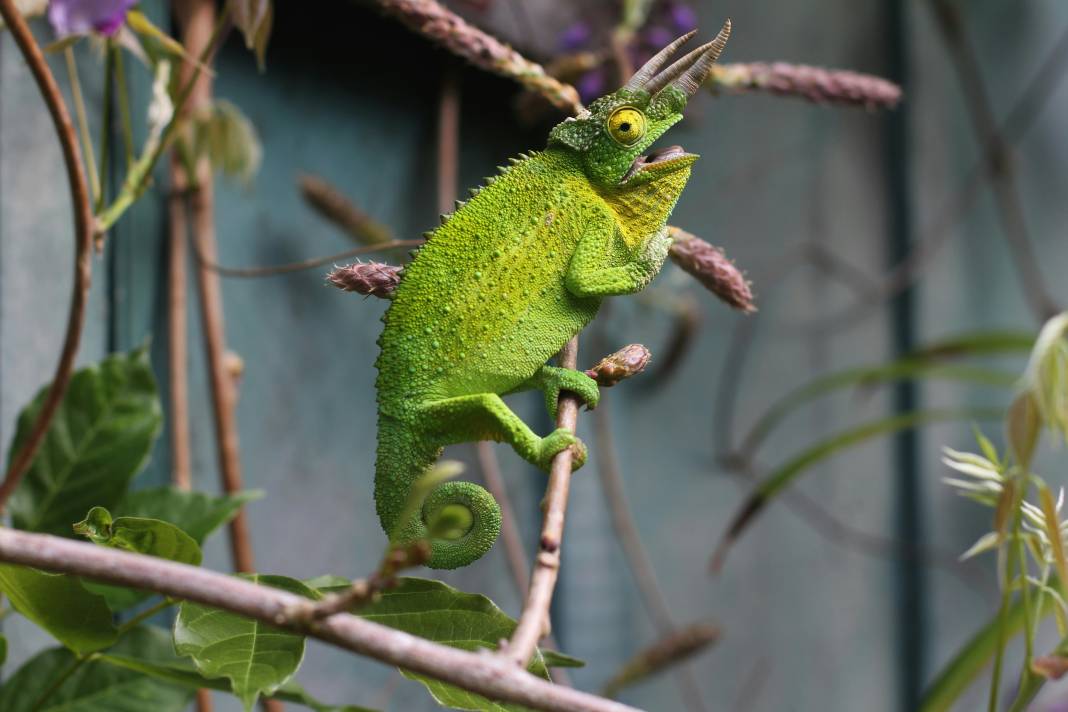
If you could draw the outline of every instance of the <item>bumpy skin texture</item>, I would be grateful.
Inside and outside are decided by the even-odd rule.
[[[428,527],[445,511],[469,510],[462,529],[432,539],[431,568],[457,568],[477,560],[493,545],[500,528],[500,508],[484,489],[468,482],[440,484],[425,500],[421,515],[403,529],[398,521],[412,486],[447,444],[479,440],[506,442],[522,457],[546,471],[555,453],[576,445],[580,466],[586,451],[572,434],[560,429],[540,438],[504,404],[500,395],[533,389],[541,390],[552,413],[560,390],[574,391],[592,408],[598,401],[597,383],[583,373],[546,366],[546,362],[594,317],[604,297],[641,291],[660,270],[671,244],[664,225],[689,176],[694,154],[674,155],[625,178],[636,156],[679,119],[687,96],[670,85],[651,98],[645,91],[620,90],[593,103],[589,111],[554,128],[547,150],[513,162],[432,232],[404,273],[384,319],[378,368],[379,439],[374,493],[381,524],[395,543],[428,536]],[[626,146],[609,133],[608,120],[619,107],[636,107],[645,119],[640,139]]]

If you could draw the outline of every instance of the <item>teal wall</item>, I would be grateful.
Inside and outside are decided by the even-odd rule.
[[[643,389],[637,381],[607,393],[629,498],[676,620],[713,619],[724,625],[725,639],[690,665],[712,710],[906,710],[906,680],[928,679],[997,605],[992,562],[951,563],[988,526],[989,512],[961,500],[941,486],[940,445],[969,446],[967,426],[930,427],[916,442],[916,468],[895,468],[893,440],[881,440],[845,453],[811,472],[740,541],[720,576],[710,576],[704,563],[749,486],[717,461],[718,443],[736,441],[773,400],[819,373],[889,359],[895,349],[890,313],[883,308],[828,333],[806,326],[856,301],[850,288],[803,263],[800,248],[813,242],[852,264],[873,284],[885,266],[893,230],[895,170],[906,170],[909,214],[896,216],[914,240],[928,237],[979,154],[952,67],[924,3],[905,3],[903,38],[889,30],[889,2],[698,2],[704,28],[731,14],[736,29],[726,60],[790,60],[887,74],[895,51],[905,49],[908,95],[898,118],[762,96],[700,99],[671,139],[703,155],[672,221],[725,248],[755,283],[761,312],[747,321],[753,340],[741,374],[721,379],[731,342],[744,320],[696,289],[675,268],[666,269],[650,298],[615,300],[594,334],[609,349],[638,340],[663,355],[670,325],[649,303],[690,291],[703,313],[692,349],[672,378]],[[220,55],[217,94],[241,107],[258,129],[265,149],[262,170],[250,187],[218,182],[219,261],[231,267],[279,263],[344,250],[352,243],[303,204],[294,181],[300,172],[321,174],[401,237],[414,237],[434,224],[436,103],[442,72],[456,61],[359,5],[330,4],[328,20],[283,2],[263,75],[235,37]],[[314,271],[264,279],[223,281],[228,342],[246,363],[237,411],[247,485],[269,492],[248,510],[260,570],[300,577],[329,573],[357,577],[374,565],[383,543],[371,498],[374,434],[373,363],[383,304],[327,289]],[[34,86],[10,40],[0,36],[0,443],[9,441],[16,411],[52,372],[67,303],[71,237],[59,153]],[[627,657],[654,637],[615,542],[592,462],[574,481],[555,623],[561,646],[591,663],[572,677],[593,690]],[[978,327],[1031,328],[988,190],[952,224],[947,242],[929,261],[907,320],[920,343]],[[116,231],[105,255],[98,257],[83,363],[155,335],[153,354],[163,369],[163,201],[154,191]],[[1068,90],[1057,88],[1018,148],[1020,191],[1044,272],[1062,303],[1068,303],[1064,186],[1068,177]],[[980,1],[967,6],[968,34],[979,50],[996,114],[1004,118],[1068,23],[1068,7],[1057,0],[1035,0],[1020,6]],[[512,84],[465,67],[462,71],[462,186],[475,185],[507,157],[544,143],[544,128],[516,125]],[[421,689],[383,666],[312,643],[299,679],[325,699],[375,706],[390,689],[389,710],[431,709]],[[779,464],[822,436],[892,411],[892,393],[878,390],[829,397],[787,421],[757,457],[762,469]],[[197,487],[214,491],[218,480],[202,344],[191,339],[194,463]],[[518,602],[499,546],[475,566],[443,577],[464,589],[484,592],[514,615]],[[499,453],[527,542],[534,542],[543,478],[503,448]],[[920,503],[909,513],[922,527],[927,559],[904,561],[893,554],[903,521],[895,507],[905,475],[919,483]],[[666,675],[629,692],[626,700],[651,710],[681,709],[676,684]],[[938,384],[917,393],[922,404],[1004,403],[1004,394]],[[43,636],[16,622],[6,628],[16,660],[45,643]],[[922,618],[903,618],[902,581],[911,577],[923,584]],[[169,447],[163,439],[143,482],[167,479]],[[535,400],[518,399],[515,408],[542,430],[550,426]],[[220,537],[208,546],[206,566],[228,568],[227,549]],[[731,420],[721,412],[726,385],[738,388]],[[583,364],[599,357],[591,333],[582,343]],[[913,634],[921,655],[902,656],[905,630]],[[908,147],[894,155],[890,137],[903,128]],[[91,103],[100,95],[88,68],[82,74]],[[583,415],[579,433],[592,442],[591,418]],[[960,708],[979,705],[980,691]],[[451,453],[470,462],[471,449]],[[219,710],[237,709],[220,696]],[[201,328],[193,309],[191,335]]]

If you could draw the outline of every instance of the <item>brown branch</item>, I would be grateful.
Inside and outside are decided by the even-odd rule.
[[[541,66],[525,58],[513,49],[496,38],[473,26],[434,0],[375,0],[375,4],[386,14],[396,19],[411,30],[424,36],[479,68],[512,79],[543,96],[555,106],[571,113],[577,113],[583,109],[576,89],[548,75]]]
[[[389,228],[377,222],[357,207],[334,186],[324,179],[318,176],[308,174],[297,177],[301,196],[317,213],[345,232],[361,244],[370,245],[388,243],[394,239],[392,232]]]
[[[565,448],[553,458],[543,505],[544,514],[538,553],[531,573],[529,590],[516,628],[510,641],[501,649],[500,654],[518,666],[525,668],[541,638],[549,632],[549,610],[560,567],[562,539],[572,470],[573,448]],[[561,392],[557,414],[557,426],[574,433],[576,429],[579,399],[568,392]],[[576,335],[560,351],[559,364],[562,368],[575,369],[577,365],[578,339]]]
[[[476,446],[476,452],[479,465],[487,489],[501,507],[502,523],[501,535],[508,564],[517,592],[522,596],[529,588],[529,563],[518,528],[516,517],[505,487],[498,459],[491,443],[487,441],[479,441]]]
[[[168,386],[170,405],[171,467],[173,484],[180,489],[189,491],[192,487],[191,450],[188,380],[188,327],[187,262],[188,216],[183,173],[176,156],[172,156],[170,171],[172,189],[169,199],[167,302],[168,306]]]
[[[305,628],[285,623],[284,612],[307,600],[297,595],[212,571],[111,548],[44,535],[0,528],[0,561],[91,578],[100,581],[140,589],[217,608],[320,639],[341,648],[447,682],[488,697],[554,712],[636,712],[632,707],[547,682],[486,652],[469,652],[431,642],[343,612]]]
[[[237,429],[235,418],[236,390],[234,381],[227,368],[222,299],[218,276],[201,265],[197,272],[197,282],[208,367],[220,472],[224,490],[230,495],[242,490],[242,478]],[[213,178],[210,164],[203,159],[197,167],[196,182],[188,198],[191,215],[192,240],[198,254],[213,258],[216,250],[215,238]],[[214,22],[214,3],[209,0],[187,0],[176,7],[185,30],[185,43],[191,54],[210,51]],[[243,508],[230,523],[231,552],[235,569],[240,572],[254,571],[252,551]],[[183,65],[182,70],[190,75],[186,82],[193,81],[187,105],[192,112],[211,102],[211,75],[199,73],[199,69]]]
[[[40,49],[12,0],[0,0],[0,14],[7,25],[32,73],[51,116],[62,151],[67,173],[73,213],[75,242],[74,278],[65,336],[59,360],[43,405],[21,449],[13,455],[0,487],[0,512],[30,466],[68,389],[84,323],[91,277],[93,219],[84,170],[79,158],[75,131],[61,93]]]

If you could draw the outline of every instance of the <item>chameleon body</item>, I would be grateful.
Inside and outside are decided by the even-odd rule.
[[[474,562],[492,546],[500,530],[500,508],[488,492],[469,482],[442,482],[425,497],[420,515],[398,522],[414,483],[451,443],[482,440],[506,442],[525,460],[547,470],[554,455],[566,447],[575,447],[577,467],[585,460],[585,449],[576,437],[562,428],[540,438],[501,400],[502,395],[532,389],[540,390],[552,415],[561,389],[575,393],[592,409],[598,402],[597,384],[582,372],[549,366],[545,363],[595,316],[604,297],[641,291],[660,270],[670,245],[665,225],[698,157],[674,146],[643,157],[642,152],[682,117],[682,109],[709,72],[729,33],[729,21],[715,40],[665,68],[672,55],[692,34],[675,41],[637,72],[625,87],[592,103],[589,109],[553,128],[546,150],[513,161],[433,231],[404,272],[385,316],[378,361],[378,430],[375,499],[382,526],[395,544],[429,537],[432,551],[428,566],[451,569]]]

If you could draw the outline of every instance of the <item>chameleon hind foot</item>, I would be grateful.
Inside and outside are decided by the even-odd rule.
[[[552,461],[556,454],[570,447],[573,451],[572,470],[577,470],[585,464],[587,457],[587,449],[584,443],[576,436],[565,428],[559,428],[540,440],[539,447],[539,454],[535,464],[541,469],[547,472],[551,467]]]

